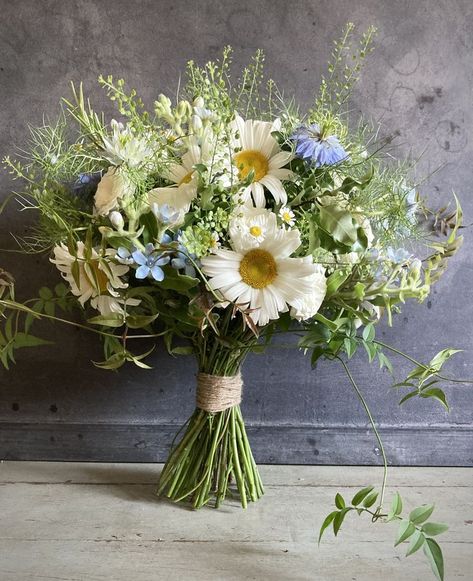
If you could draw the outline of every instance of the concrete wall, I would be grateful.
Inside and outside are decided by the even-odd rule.
[[[266,51],[268,71],[287,93],[308,104],[330,54],[332,43],[348,19],[362,28],[374,23],[379,29],[377,44],[353,98],[353,111],[382,122],[382,135],[398,134],[398,155],[422,156],[417,168],[419,178],[432,174],[422,188],[435,206],[458,191],[469,224],[473,222],[472,175],[473,2],[469,0],[330,0],[187,1],[75,0],[0,0],[0,155],[13,154],[13,144],[23,144],[27,138],[26,123],[40,124],[43,113],[54,117],[60,97],[69,93],[69,80],[82,81],[98,108],[109,105],[95,81],[100,73],[124,76],[150,104],[159,92],[174,91],[179,73],[190,58],[200,62],[217,56],[226,43],[235,47],[237,63],[244,63],[259,46]],[[0,458],[151,460],[163,457],[171,435],[193,408],[193,365],[190,360],[170,360],[161,348],[153,358],[154,370],[148,372],[129,367],[116,374],[97,370],[88,361],[100,358],[100,346],[85,332],[46,325],[42,331],[54,337],[56,345],[19,354],[17,366],[8,373],[0,369]],[[244,407],[258,461],[316,463],[378,463],[380,458],[366,418],[338,365],[324,363],[314,372],[301,354],[278,347],[263,357],[252,357],[246,366]],[[370,368],[362,355],[351,366],[381,426],[392,462],[410,464],[473,464],[472,388],[459,386],[448,392],[452,410],[448,415],[433,401],[411,401],[400,409],[386,373]],[[392,330],[383,325],[380,331],[385,341],[401,347],[418,359],[428,359],[442,347],[450,345],[465,349],[449,367],[452,375],[473,377],[473,253],[471,232],[466,230],[464,248],[424,306],[408,305]],[[44,257],[0,253],[0,264],[14,273],[22,296],[31,296],[41,284],[57,282],[57,274]],[[0,220],[0,248],[16,247],[8,232],[22,233],[32,216],[17,212],[14,203]],[[5,197],[14,185],[4,172],[0,178],[0,198]],[[409,368],[400,360],[396,370],[400,377]]]

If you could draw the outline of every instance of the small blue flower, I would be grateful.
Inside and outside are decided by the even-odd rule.
[[[132,253],[137,249],[133,246],[131,251],[124,247],[119,247],[117,251],[116,257],[117,259],[120,263],[129,265],[134,264],[134,259],[133,261]]]
[[[392,247],[388,247],[386,250],[386,257],[392,262],[396,264],[401,264],[405,262],[410,258],[411,254],[407,250],[403,248],[399,248],[395,249]]]
[[[177,270],[184,270],[184,274],[187,276],[194,277],[196,276],[196,270],[190,257],[195,261],[196,261],[195,255],[189,255],[188,251],[183,245],[179,243],[179,246],[175,254],[175,256],[171,261],[171,266]]]
[[[336,136],[332,135],[326,136],[322,136],[320,126],[315,123],[308,126],[299,126],[291,137],[295,142],[295,152],[297,156],[317,167],[324,165],[333,165],[347,158],[347,154]]]
[[[135,277],[138,279],[144,279],[151,276],[155,280],[159,282],[163,280],[165,276],[164,272],[161,266],[166,265],[170,260],[169,256],[165,256],[157,251],[155,247],[152,243],[146,245],[144,252],[136,250],[132,253],[132,257],[135,263],[139,265],[139,266],[135,273]]]
[[[160,205],[153,203],[151,207],[152,211],[156,218],[161,224],[168,225],[173,225],[177,224],[182,221],[182,212],[167,204]]]

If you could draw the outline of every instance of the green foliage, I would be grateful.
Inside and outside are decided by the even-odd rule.
[[[407,389],[408,393],[403,396],[399,403],[402,404],[410,399],[414,397],[431,398],[441,403],[448,411],[449,408],[444,390],[438,386],[443,381],[456,381],[449,378],[445,378],[441,373],[444,364],[455,354],[461,351],[456,349],[449,348],[440,351],[426,364],[418,363],[414,369],[407,375],[406,379],[393,385],[394,388],[401,389]],[[412,358],[408,358],[414,362]]]
[[[9,274],[0,269],[0,361],[5,368],[9,369],[11,363],[16,363],[15,354],[17,349],[28,347],[34,347],[51,344],[52,342],[34,335],[30,331],[32,325],[35,320],[45,317],[53,320],[57,318],[55,313],[58,306],[63,312],[70,312],[74,301],[68,296],[66,287],[61,283],[56,286],[53,291],[46,287],[42,287],[39,292],[39,297],[24,304],[15,301],[13,286],[13,280]]]
[[[395,547],[405,542],[410,541],[406,556],[410,556],[422,548],[436,578],[440,581],[444,580],[444,565],[442,552],[440,546],[432,537],[437,536],[448,530],[447,525],[441,523],[427,522],[434,509],[434,505],[423,505],[412,510],[407,517],[402,516],[403,508],[403,501],[398,491],[394,494],[389,513],[383,514],[381,505],[374,512],[371,508],[379,497],[379,493],[375,491],[373,486],[368,486],[356,492],[351,501],[347,502],[341,494],[337,493],[335,497],[335,510],[328,514],[321,525],[318,542],[320,542],[325,532],[331,526],[336,537],[346,517],[350,513],[356,512],[358,516],[366,514],[370,517],[371,522],[398,522],[398,530],[394,545]]]

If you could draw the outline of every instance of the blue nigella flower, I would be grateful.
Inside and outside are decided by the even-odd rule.
[[[332,135],[327,136],[323,136],[319,125],[315,123],[308,126],[299,126],[291,137],[295,142],[295,152],[297,156],[317,167],[324,165],[333,165],[347,158],[347,154],[336,136]]]
[[[88,196],[94,194],[100,181],[102,177],[102,172],[96,172],[91,174],[83,173],[79,174],[77,178],[72,185],[72,192],[79,195]]]
[[[134,262],[139,265],[139,266],[135,273],[135,277],[138,279],[144,279],[151,276],[155,280],[159,282],[163,280],[165,276],[163,269],[161,267],[169,263],[170,257],[159,253],[153,244],[151,242],[145,246],[145,251],[136,250],[131,253]]]

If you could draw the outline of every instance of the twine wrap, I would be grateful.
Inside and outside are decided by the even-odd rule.
[[[213,413],[220,412],[237,405],[241,402],[243,384],[240,372],[234,376],[218,376],[199,372],[197,376],[197,384],[196,403],[197,407],[205,411]]]

